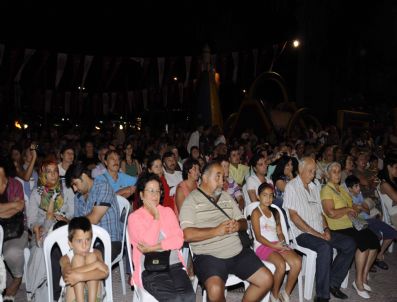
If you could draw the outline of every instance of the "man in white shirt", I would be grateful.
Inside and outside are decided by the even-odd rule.
[[[174,196],[175,194],[177,185],[183,180],[182,177],[182,172],[180,171],[176,171],[176,167],[177,163],[174,154],[170,151],[164,153],[162,160],[164,171],[164,176],[170,189],[170,196]]]
[[[100,161],[92,171],[91,173],[91,177],[95,179],[96,177],[105,173],[106,171],[105,156],[109,149],[107,145],[104,145],[100,147],[98,153],[98,157]]]
[[[340,286],[344,279],[349,269],[353,259],[356,248],[356,244],[352,238],[335,232],[331,232],[323,214],[320,196],[320,185],[312,182],[314,178],[316,169],[316,163],[311,157],[304,157],[299,164],[299,175],[286,184],[283,207],[288,212],[291,218],[290,225],[294,232],[298,244],[302,246],[313,250],[317,253],[316,266],[316,290],[317,296],[315,300],[321,302],[329,301],[330,297],[330,291],[336,298],[343,299],[349,298],[344,293],[340,291]],[[333,262],[333,248],[337,249],[338,254]]]

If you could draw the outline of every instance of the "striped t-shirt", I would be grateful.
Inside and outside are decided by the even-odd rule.
[[[198,190],[193,190],[185,200],[182,206],[179,217],[181,228],[184,229],[189,227],[200,228],[208,228],[216,226],[229,219]],[[201,254],[210,255],[219,258],[225,259],[233,257],[240,253],[242,249],[242,245],[237,232],[234,233],[218,236],[198,242],[193,242],[190,244],[194,254]],[[243,215],[234,199],[226,192],[223,191],[217,204],[233,219],[237,220],[244,219]]]
[[[308,184],[309,191],[306,190],[300,176],[298,176],[286,184],[283,205],[283,207],[286,210],[291,209],[297,212],[298,215],[312,228],[319,233],[323,233],[323,223],[322,208],[320,196],[320,192],[321,186],[313,183]],[[296,237],[303,233],[291,220],[290,225]]]

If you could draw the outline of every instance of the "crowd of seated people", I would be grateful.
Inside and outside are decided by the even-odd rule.
[[[383,254],[397,237],[394,228],[381,221],[384,215],[390,216],[391,225],[397,228],[397,155],[390,153],[387,146],[380,146],[374,143],[383,140],[378,138],[349,137],[349,144],[340,139],[333,129],[332,136],[316,135],[313,131],[275,143],[257,136],[249,129],[236,138],[226,139],[217,127],[199,127],[194,132],[172,129],[167,133],[145,130],[124,133],[124,143],[108,134],[77,132],[70,128],[67,133],[52,133],[52,138],[32,132],[29,137],[13,132],[2,134],[0,153],[0,219],[6,235],[3,245],[3,254],[11,279],[4,293],[4,301],[13,301],[25,273],[28,280],[26,286],[32,301],[41,301],[45,288],[46,273],[44,269],[42,245],[47,234],[75,217],[86,217],[90,223],[103,227],[110,235],[113,260],[121,251],[123,229],[117,195],[127,198],[132,205],[127,227],[133,248],[134,273],[130,278],[131,285],[144,288],[158,300],[194,301],[194,292],[184,268],[192,261],[194,274],[205,289],[210,301],[224,301],[224,288],[229,273],[249,282],[243,299],[257,301],[271,291],[270,301],[288,301],[301,267],[300,258],[283,241],[279,226],[280,217],[268,207],[272,202],[280,206],[288,226],[294,230],[298,244],[316,251],[318,255],[316,267],[316,301],[327,301],[331,297],[348,298],[339,288],[354,259],[357,273],[352,284],[360,297],[367,298],[377,289],[370,285],[369,274],[389,267]],[[69,273],[73,268],[73,263],[68,264],[58,248],[51,252],[51,261],[60,264],[53,267],[54,300],[58,300],[63,290],[59,284],[65,272],[61,262]],[[243,214],[244,208],[252,202],[259,202],[259,207],[253,211],[253,233],[256,244],[251,248],[244,246],[239,238],[238,231],[246,231],[248,226]],[[145,268],[145,258],[157,251],[169,251],[167,271],[155,272]],[[88,286],[90,279],[71,284],[78,302],[81,296],[81,286]],[[353,222],[358,217],[368,220],[369,227],[357,231]],[[182,246],[191,248],[193,256],[186,264],[180,252]],[[286,261],[291,269],[285,288],[281,289]],[[387,213],[383,213],[378,192],[388,197]],[[277,267],[273,277],[261,260],[271,261]],[[24,248],[30,248],[30,258],[24,273]],[[101,242],[95,242],[93,248],[103,254],[104,248]],[[99,265],[100,276],[107,276],[107,272]],[[332,251],[335,247],[339,255],[332,260]],[[95,259],[102,262],[102,256],[95,252]]]

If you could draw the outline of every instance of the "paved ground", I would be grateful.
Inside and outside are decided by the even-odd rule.
[[[378,269],[377,273],[371,273],[369,283],[373,290],[370,301],[374,301],[379,302],[384,301],[397,302],[397,249],[395,245],[393,254],[387,254],[385,261],[389,264],[390,268],[386,271]],[[126,296],[122,296],[120,276],[118,268],[113,270],[113,293],[115,302],[124,301],[132,302],[132,292],[128,286]],[[354,278],[354,264],[350,272],[349,287],[343,290],[349,297],[348,302],[363,302],[365,300],[359,297],[351,286],[351,284]],[[234,302],[241,301],[243,294],[242,286],[239,288],[235,288],[228,292],[227,301]],[[26,298],[24,285],[23,284],[15,300],[15,301],[26,302]],[[298,292],[296,287],[293,293],[291,301],[298,301]],[[201,301],[201,291],[199,287],[197,294],[196,302]],[[331,299],[331,301],[342,301],[337,299]]]

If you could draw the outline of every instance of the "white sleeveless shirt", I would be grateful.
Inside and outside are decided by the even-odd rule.
[[[259,205],[258,208],[262,215],[259,219],[260,225],[260,231],[261,235],[269,241],[272,242],[278,242],[279,240],[278,235],[277,237],[276,221],[273,214],[271,212],[271,217],[266,217]],[[256,240],[256,237],[254,240],[254,250],[255,250],[262,244]]]

